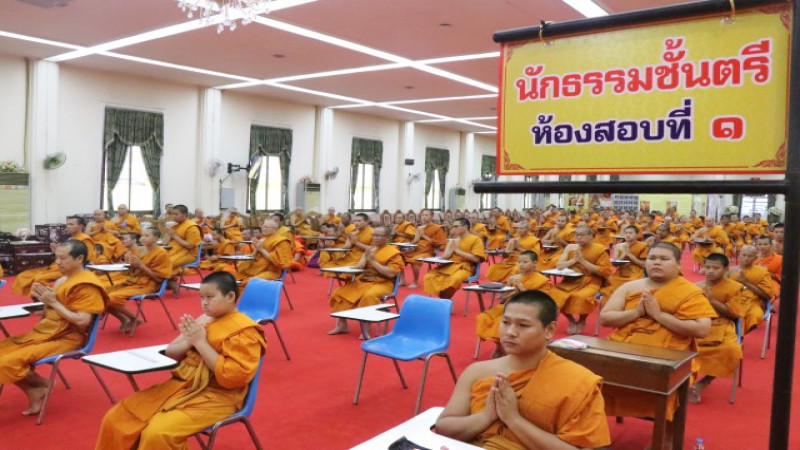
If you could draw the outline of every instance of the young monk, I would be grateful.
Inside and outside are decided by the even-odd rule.
[[[600,387],[602,379],[585,368],[548,351],[546,345],[555,333],[558,309],[554,301],[545,293],[533,290],[519,293],[506,302],[499,330],[500,341],[507,356],[472,364],[463,372],[448,403],[435,425],[438,433],[485,448],[500,449],[546,449],[551,450],[606,447],[611,443]]]
[[[555,218],[555,226],[549,230],[547,232],[540,242],[543,248],[543,252],[540,256],[537,268],[540,271],[554,269],[557,263],[561,257],[566,246],[574,242],[574,228],[567,226],[568,217],[562,214]],[[550,249],[544,248],[544,246],[556,246],[556,249]]]
[[[504,305],[507,300],[519,292],[530,290],[539,290],[548,294],[556,303],[560,310],[566,300],[566,296],[554,288],[549,279],[536,271],[537,254],[529,249],[521,252],[517,261],[519,274],[511,275],[505,284],[516,290],[504,297],[500,303],[481,313],[476,318],[477,330],[476,334],[480,339],[493,341],[496,345],[492,358],[504,356],[503,348],[500,344],[498,330],[499,324],[502,318]]]
[[[342,248],[350,249],[345,255],[333,260],[322,267],[340,267],[351,266],[358,263],[366,250],[371,247],[373,229],[370,225],[368,215],[364,213],[356,213],[354,221],[352,231],[346,233],[346,241]],[[335,277],[335,274],[329,273],[325,273],[325,277]]]
[[[750,245],[746,245],[739,251],[740,266],[731,270],[728,276],[732,279],[744,285],[746,289],[742,292],[742,300],[744,328],[744,332],[748,333],[759,326],[763,321],[766,304],[776,296],[778,289],[774,283],[767,268],[756,264],[757,258],[757,251],[755,247]]]
[[[415,250],[404,253],[404,259],[407,264],[411,264],[413,277],[411,284],[404,280],[410,289],[416,289],[420,274],[420,268],[422,263],[417,259],[421,257],[433,257],[436,249],[446,244],[446,237],[444,229],[439,225],[432,222],[432,215],[430,210],[421,210],[420,215],[421,224],[415,228],[415,235],[411,242],[418,246]]]
[[[411,243],[416,236],[416,229],[413,224],[412,224],[405,219],[405,215],[399,211],[394,214],[393,220],[394,224],[391,233],[391,241],[395,243]]]
[[[784,240],[785,230],[785,225],[782,223],[778,223],[773,226],[772,233],[772,238],[773,242],[774,252],[780,255],[784,254],[783,253]]]
[[[696,263],[702,265],[707,257],[713,253],[724,253],[730,244],[730,242],[727,234],[721,226],[716,225],[713,217],[709,216],[705,218],[704,226],[698,229],[691,237],[692,240],[704,240],[708,243],[698,243],[693,252],[693,258]]]
[[[726,256],[719,254],[712,254],[706,260],[704,264],[705,281],[697,283],[702,289],[719,317],[712,320],[711,331],[706,337],[697,340],[699,352],[695,360],[698,366],[698,372],[706,375],[689,388],[688,401],[695,404],[700,403],[703,391],[716,377],[727,378],[733,378],[743,356],[741,347],[738,342],[734,321],[742,317],[744,313],[744,307],[741,297],[744,287],[741,283],[725,277],[729,262]]]
[[[626,226],[623,232],[624,242],[615,245],[613,251],[613,259],[617,260],[630,261],[627,263],[620,265],[614,273],[607,278],[607,283],[600,291],[606,301],[612,295],[614,291],[627,282],[639,279],[644,277],[644,266],[646,257],[648,250],[648,245],[638,240],[639,229],[635,226]]]
[[[242,282],[242,290],[246,286],[247,282],[254,277],[271,280],[279,279],[283,270],[288,269],[293,257],[294,242],[278,233],[278,225],[274,220],[266,219],[262,226],[263,239],[254,243],[255,250],[252,255],[254,259],[250,261],[239,261],[234,278]]]
[[[451,236],[441,256],[444,259],[452,259],[453,263],[438,266],[427,273],[424,279],[424,291],[428,294],[438,296],[445,299],[451,299],[465,280],[473,275],[475,271],[475,265],[485,260],[486,256],[482,240],[469,232],[470,226],[468,219],[461,218],[454,220],[450,232]]]
[[[104,312],[108,297],[96,276],[83,268],[88,254],[88,248],[83,242],[76,240],[69,240],[55,247],[55,263],[62,275],[53,288],[40,283],[34,283],[30,292],[45,305],[43,316],[30,332],[21,335],[8,337],[0,342],[0,385],[14,384],[26,393],[30,405],[22,414],[27,416],[39,414],[49,381],[35,372],[31,367],[31,363],[48,356],[59,354],[78,349],[84,345],[93,317]]]
[[[225,237],[224,233],[221,229],[217,228],[212,231],[214,246],[214,254],[201,262],[199,268],[203,270],[218,271],[225,271],[231,273],[236,271],[235,265],[230,261],[220,259],[221,256],[228,256],[236,254],[236,245]]]
[[[562,255],[556,265],[559,270],[569,268],[584,275],[580,277],[564,277],[560,283],[555,288],[567,295],[567,301],[561,309],[569,321],[568,334],[581,334],[585,326],[586,319],[596,306],[597,301],[595,296],[599,291],[605,279],[609,277],[612,271],[612,265],[605,247],[593,242],[594,234],[589,226],[581,225],[576,228],[574,233],[576,244],[571,244],[566,246]],[[577,319],[572,316],[578,315]]]
[[[106,288],[109,295],[109,313],[121,321],[120,332],[127,333],[133,325],[135,314],[126,307],[127,300],[132,296],[157,292],[162,281],[171,275],[172,267],[168,253],[157,242],[162,235],[157,228],[146,228],[141,231],[141,240],[142,246],[125,255],[125,261],[130,265],[130,269],[123,280],[114,283]],[[139,324],[144,321],[140,317]]]
[[[180,335],[167,346],[166,355],[180,362],[169,380],[134,394],[116,404],[103,418],[95,448],[99,450],[136,448],[145,449],[187,449],[186,438],[239,410],[247,393],[248,385],[253,378],[266,348],[262,328],[250,318],[236,309],[238,290],[234,277],[230,273],[216,272],[204,277],[199,291],[203,313],[195,319],[185,314],[180,321]]]
[[[119,260],[126,250],[119,238],[111,232],[114,227],[111,221],[106,220],[106,213],[101,209],[96,209],[93,213],[93,219],[86,227],[86,234],[90,236],[95,244],[101,244],[104,250],[97,255],[102,254],[109,261]],[[93,261],[99,264],[99,261]]]
[[[617,328],[609,337],[610,340],[649,345],[688,351],[697,351],[696,340],[707,336],[711,328],[711,319],[717,316],[702,289],[681,276],[680,250],[672,244],[658,243],[650,248],[645,264],[648,277],[626,283],[616,290],[600,313],[600,325]],[[654,417],[655,394],[651,394],[604,386],[603,393],[606,404],[606,414],[611,416]],[[673,394],[668,402],[666,417],[671,422],[677,406],[677,396]]]
[[[170,241],[171,248],[168,252],[172,263],[172,277],[178,276],[181,266],[193,262],[197,257],[197,247],[202,243],[202,233],[200,227],[188,218],[188,208],[184,205],[175,205],[171,211],[171,217],[175,224],[170,227],[166,227],[164,235],[165,239]],[[173,278],[169,282],[170,287],[175,295],[178,296],[179,288],[177,280]]]
[[[243,223],[241,217],[239,217],[238,210],[235,208],[230,208],[227,216],[220,226],[228,239],[235,242],[239,242],[243,239],[242,235]]]
[[[485,277],[494,282],[505,282],[511,276],[518,273],[517,260],[521,251],[532,251],[536,253],[540,253],[540,240],[530,232],[530,226],[527,221],[523,220],[516,223],[515,227],[517,231],[516,237],[509,239],[503,251],[507,256],[506,260],[491,265]]]

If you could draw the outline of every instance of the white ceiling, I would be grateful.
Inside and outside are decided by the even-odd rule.
[[[0,53],[36,59],[54,58],[64,64],[125,73],[209,87],[218,87],[302,103],[336,107],[403,120],[422,120],[464,131],[492,131],[495,127],[499,45],[492,41],[492,32],[538,24],[540,20],[561,21],[580,19],[582,15],[560,0],[318,0],[274,11],[254,23],[218,34],[214,25],[204,27],[181,12],[174,0],[0,0]],[[682,0],[597,0],[609,14],[684,2]],[[114,41],[164,29],[173,30],[171,35],[135,43]],[[43,8],[30,3],[65,3],[62,7]],[[451,62],[444,58],[474,55],[474,59]],[[360,68],[364,71],[350,74],[322,73]],[[280,4],[296,0],[278,0]]]

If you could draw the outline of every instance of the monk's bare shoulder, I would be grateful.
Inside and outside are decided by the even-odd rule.
[[[503,364],[505,357],[501,358],[498,358],[485,361],[476,362],[467,367],[461,376],[473,382],[486,378],[495,376],[499,372],[506,372],[505,368],[507,367]]]

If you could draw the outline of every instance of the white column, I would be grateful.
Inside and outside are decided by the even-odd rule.
[[[58,211],[56,204],[59,200],[57,195],[47,195],[58,191],[56,186],[48,186],[47,172],[43,167],[43,161],[47,155],[58,151],[58,109],[59,65],[53,62],[28,60],[28,95],[25,148],[25,166],[29,169],[31,198],[30,215],[32,225],[64,221],[65,217],[57,217]]]
[[[475,193],[471,185],[473,180],[479,178],[478,172],[479,168],[476,168],[475,134],[472,132],[461,133],[461,174],[460,184],[465,187],[466,193],[465,200],[465,204],[468,209],[477,209],[479,205],[479,195]]]
[[[204,88],[201,94],[198,152],[196,162],[196,175],[195,204],[199,206],[209,215],[219,214],[220,188],[219,180],[227,175],[226,167],[224,163],[215,176],[211,176],[208,169],[211,161],[216,159],[221,161],[220,154],[221,112],[222,94],[221,90],[213,88]]]
[[[409,166],[405,166],[405,159],[415,159],[415,123],[410,121],[401,122],[400,137],[400,150],[398,153],[399,160],[396,165],[403,170],[398,170],[398,174],[396,186],[397,191],[396,203],[395,208],[405,211],[409,209],[421,209],[424,205],[424,201],[412,201],[413,198],[411,194],[412,185],[407,182],[409,175],[412,174],[414,167],[418,165],[420,161],[415,161],[415,166]]]
[[[335,159],[333,153],[333,128],[334,114],[333,109],[325,107],[317,107],[316,112],[315,139],[314,156],[315,166],[313,169],[314,175],[320,182],[320,212],[324,214],[327,213],[327,208],[333,206],[342,211],[346,210],[347,204],[342,205],[329,198],[330,192],[329,186],[334,180],[325,180],[325,173],[338,167],[340,172],[337,176],[337,180],[347,176],[346,163],[339,164]]]

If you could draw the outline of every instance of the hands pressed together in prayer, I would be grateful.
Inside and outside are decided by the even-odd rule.
[[[660,305],[654,295],[650,291],[646,291],[642,293],[637,308],[641,317],[646,316],[656,319],[661,312]]]
[[[196,346],[197,344],[206,340],[206,328],[202,325],[209,321],[208,316],[202,315],[195,319],[185,313],[180,319],[179,324],[179,329],[182,335],[191,346]]]
[[[32,296],[36,298],[47,306],[52,307],[56,303],[58,303],[55,293],[54,289],[50,287],[37,282],[32,284],[31,290]]]
[[[488,394],[485,407],[483,411],[487,415],[492,423],[498,419],[507,424],[512,420],[519,416],[519,404],[516,393],[511,386],[506,375],[501,373],[497,373]]]

